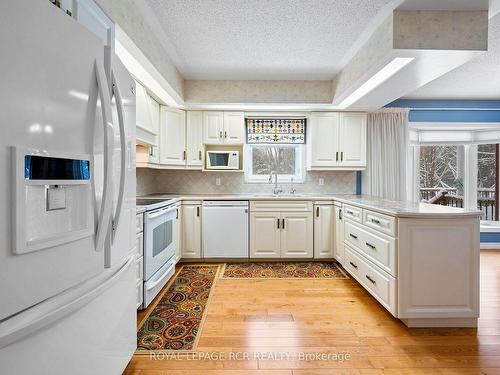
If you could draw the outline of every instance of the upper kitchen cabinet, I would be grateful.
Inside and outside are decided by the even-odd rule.
[[[312,113],[308,126],[307,165],[308,170],[360,170],[366,167],[366,113]]]
[[[244,112],[224,112],[224,144],[243,144],[245,141],[245,127]]]
[[[186,120],[185,111],[161,106],[160,115],[160,165],[169,166],[175,168],[183,168],[186,164]]]
[[[139,141],[148,144],[157,144],[157,138],[159,131],[159,126],[158,117],[156,117],[156,122],[152,119],[151,106],[152,106],[150,97],[145,88],[140,83],[136,82],[136,122],[137,132],[136,136]],[[158,106],[158,112],[159,110],[159,104]]]
[[[340,120],[339,144],[340,156],[340,167],[366,167],[366,136],[367,138],[366,122],[367,118],[365,113],[346,113],[341,113]]]
[[[202,169],[203,165],[203,135],[202,137],[203,112],[199,111],[186,111],[186,167],[193,169]]]
[[[223,143],[224,116],[224,112],[213,111],[208,112],[203,112],[203,143],[208,144],[219,144]]]
[[[228,144],[226,145],[235,144],[243,144],[245,139],[244,118],[244,112],[231,112],[211,111],[203,112],[203,143],[211,145]]]
[[[337,165],[339,149],[338,144],[338,137],[340,125],[340,113],[314,113],[310,118],[307,128],[308,134],[307,143],[308,166],[319,168],[324,167],[328,168]]]

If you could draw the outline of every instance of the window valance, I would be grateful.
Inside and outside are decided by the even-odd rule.
[[[305,144],[306,119],[276,119],[254,118],[246,118],[247,140],[247,144],[260,144],[264,143],[279,144]]]

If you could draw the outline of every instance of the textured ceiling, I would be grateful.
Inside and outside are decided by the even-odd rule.
[[[500,99],[500,13],[489,20],[488,51],[475,59],[454,70],[418,89],[412,93],[406,96],[407,98],[422,99]]]
[[[165,40],[163,44],[179,70],[185,79],[212,80],[228,79],[241,80],[315,80],[332,79],[345,63],[345,56],[370,23],[385,6],[392,4],[394,0],[199,0],[145,0],[162,29]]]

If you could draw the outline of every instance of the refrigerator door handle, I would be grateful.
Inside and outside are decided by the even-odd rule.
[[[104,153],[103,151],[104,161],[104,179],[102,199],[97,225],[95,244],[96,251],[102,251],[111,224],[112,202],[112,184],[113,162],[113,149],[114,133],[112,121],[112,116],[110,92],[104,69],[96,60],[95,67],[96,78],[98,85],[98,92],[101,99],[101,105],[103,121]]]
[[[121,156],[120,175],[119,190],[116,210],[112,219],[112,239],[113,241],[118,226],[123,205],[125,181],[126,157],[126,141],[124,119],[124,110],[122,96],[115,77],[114,72],[111,73],[112,79],[112,93],[114,94],[116,102],[118,118],[120,139],[120,152]]]

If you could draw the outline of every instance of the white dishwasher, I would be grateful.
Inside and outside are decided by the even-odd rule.
[[[203,254],[205,258],[249,258],[249,201],[203,201],[202,227],[203,233]]]

